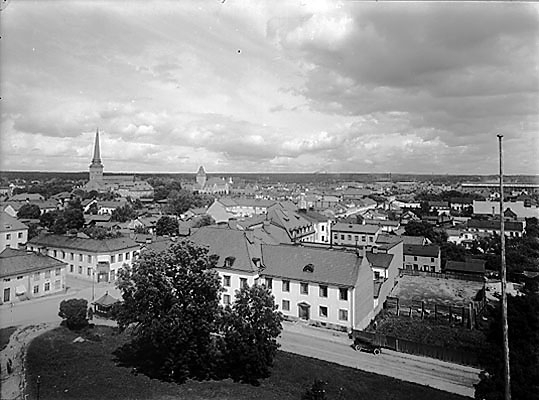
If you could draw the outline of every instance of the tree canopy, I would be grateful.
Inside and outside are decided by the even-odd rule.
[[[126,222],[132,219],[137,217],[137,214],[135,210],[128,204],[125,205],[117,208],[113,211],[111,218],[112,221],[121,222]]]
[[[179,223],[176,218],[168,216],[163,216],[157,221],[156,226],[156,234],[160,236],[162,235],[177,236],[179,232]]]
[[[40,218],[41,214],[41,211],[38,205],[34,204],[24,204],[19,210],[17,213],[17,217],[19,218],[36,219]]]

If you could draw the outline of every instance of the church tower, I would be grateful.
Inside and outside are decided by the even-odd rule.
[[[202,188],[205,186],[207,177],[204,169],[203,166],[200,166],[196,176],[196,181],[198,185]]]
[[[93,157],[89,169],[89,178],[90,182],[96,182],[101,183],[103,179],[103,170],[104,168],[100,156],[99,132],[97,129],[96,132]]]

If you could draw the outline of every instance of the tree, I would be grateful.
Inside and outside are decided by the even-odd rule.
[[[204,214],[194,223],[193,228],[199,228],[205,226],[213,225],[215,224],[215,220],[209,215],[208,214]]]
[[[63,212],[63,216],[61,216],[64,220],[66,229],[69,230],[73,229],[75,230],[79,230],[83,227],[85,222],[83,213],[82,209],[73,207],[69,207]]]
[[[179,232],[179,222],[175,218],[167,216],[163,216],[157,221],[156,226],[156,234],[162,236],[160,235],[164,235],[177,236]]]
[[[17,213],[17,217],[19,218],[32,219],[36,219],[40,218],[41,214],[41,211],[38,205],[32,204],[24,204],[19,210]]]
[[[281,313],[277,311],[273,295],[264,287],[256,284],[250,287],[244,287],[237,291],[232,308],[228,307],[224,311],[222,330],[224,337],[224,358],[227,370],[233,380],[254,384],[258,384],[259,379],[270,377],[270,370],[279,345],[276,339],[282,331],[281,323],[283,318]]]
[[[510,361],[511,385],[512,398],[522,400],[536,399],[539,392],[539,295],[535,293],[528,293],[522,296],[508,296],[508,330]],[[501,312],[499,305],[494,312],[492,321],[487,334],[488,348],[480,354],[480,361],[484,368],[480,381],[475,387],[475,399],[498,400],[504,399],[504,366]]]
[[[426,222],[422,221],[419,222],[415,221],[411,221],[406,225],[405,230],[405,235],[412,236],[422,236],[427,238],[436,244],[440,245],[447,241],[447,233],[444,231],[436,230],[433,226]]]
[[[132,219],[136,218],[137,215],[133,208],[128,204],[125,205],[117,208],[113,211],[111,218],[112,221],[121,222],[126,222]]]
[[[58,214],[57,210],[52,212],[46,212],[40,216],[40,225],[50,230],[51,230],[54,223]]]
[[[123,302],[115,312],[119,327],[122,331],[133,324],[132,340],[119,354],[121,359],[135,365],[137,369],[151,377],[158,377],[169,381],[184,382],[187,378],[206,379],[214,376],[219,358],[215,348],[211,333],[216,331],[219,308],[220,279],[213,269],[216,265],[217,257],[208,255],[208,249],[185,241],[176,243],[167,249],[158,253],[145,250],[132,266],[126,266],[120,270],[117,284],[122,293]]]
[[[169,193],[168,200],[168,211],[172,214],[179,216],[184,213],[190,208],[194,205],[195,201],[193,194],[191,192],[181,189],[183,190],[173,190]]]
[[[327,382],[317,379],[315,379],[312,385],[302,396],[302,400],[326,400],[327,398],[325,389]]]
[[[65,221],[63,213],[59,213],[53,223],[51,229],[53,233],[58,234],[64,234],[67,232],[66,221]]]
[[[72,299],[68,300],[63,300],[60,304],[59,311],[58,315],[63,318],[66,325],[70,330],[85,328],[88,324],[87,313],[88,305],[87,300],[83,299]]]

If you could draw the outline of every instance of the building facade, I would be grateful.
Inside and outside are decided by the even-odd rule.
[[[24,224],[5,212],[0,212],[0,252],[9,247],[13,249],[17,249],[25,244],[28,238],[28,227]]]

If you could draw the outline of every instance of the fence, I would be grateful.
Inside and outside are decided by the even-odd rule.
[[[404,353],[428,357],[450,362],[466,365],[477,366],[478,362],[477,353],[470,350],[459,350],[438,346],[425,344],[397,338],[380,334],[361,331],[354,331],[354,336],[371,341],[381,347]]]
[[[485,281],[483,276],[480,276],[468,274],[446,273],[442,273],[423,271],[408,269],[399,269],[400,276],[404,275],[421,276],[438,278],[445,279],[454,279],[472,281],[479,282],[483,282]]]
[[[478,328],[478,319],[481,315],[486,305],[486,298],[482,289],[480,299],[476,301],[472,301],[465,306],[461,306],[432,303],[428,303],[424,301],[412,300],[408,300],[404,301],[397,297],[390,297],[389,295],[384,303],[384,311],[400,316],[407,316],[411,318],[416,317],[422,319],[427,319],[434,320],[441,323],[454,324],[460,324],[470,329]]]

